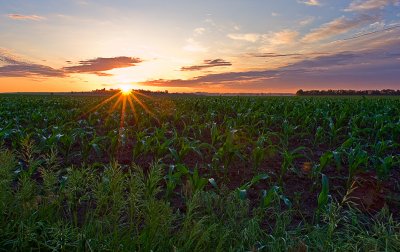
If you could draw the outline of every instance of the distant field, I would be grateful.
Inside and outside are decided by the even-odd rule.
[[[344,251],[398,251],[400,241],[400,97],[262,97],[150,96],[134,93],[111,98],[94,96],[0,95],[0,250],[22,250],[36,248],[44,250],[205,251],[307,251],[330,251],[334,249]]]

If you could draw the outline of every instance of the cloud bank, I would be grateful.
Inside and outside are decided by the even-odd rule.
[[[99,76],[110,76],[113,75],[105,72],[114,69],[136,66],[137,64],[142,62],[142,59],[133,57],[128,57],[124,56],[108,58],[98,58],[79,61],[78,65],[69,66],[57,69],[44,65],[30,62],[22,59],[20,59],[3,49],[0,49],[0,77],[66,77],[70,74],[95,74]],[[71,63],[71,61],[67,61],[67,63]]]
[[[282,57],[301,57],[302,59],[294,63],[275,69],[270,69],[255,71],[229,72],[205,75],[186,80],[182,79],[166,80],[161,79],[144,82],[139,84],[150,86],[167,87],[183,87],[199,89],[217,89],[225,88],[233,90],[266,90],[271,89],[278,90],[283,88],[294,89],[311,87],[312,88],[359,88],[364,89],[373,88],[379,86],[386,88],[400,87],[399,78],[400,80],[400,49],[398,46],[400,39],[397,33],[392,32],[392,37],[384,41],[381,41],[371,48],[362,50],[354,50],[320,53],[298,54],[277,54],[273,53],[255,54],[251,56],[256,57],[263,57],[267,58]]]
[[[6,50],[0,49],[0,62],[2,62],[0,69],[0,77],[64,77],[65,73],[61,70],[55,69],[48,66],[43,65],[21,60],[14,56],[8,53]]]

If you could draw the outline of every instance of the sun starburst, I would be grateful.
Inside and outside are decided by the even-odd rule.
[[[121,107],[120,120],[120,129],[124,128],[126,123],[125,119],[129,109],[130,109],[133,114],[135,122],[139,121],[138,120],[138,116],[137,112],[138,106],[142,108],[145,112],[155,119],[157,119],[152,111],[148,107],[145,102],[142,98],[153,99],[153,98],[142,93],[138,91],[133,90],[131,86],[127,85],[120,85],[119,92],[106,99],[92,108],[83,115],[86,116],[91,113],[98,110],[104,106],[110,104],[108,111],[108,117],[115,111]]]
[[[131,86],[127,85],[121,85],[120,90],[121,90],[121,94],[125,96],[130,95],[132,93],[132,89]]]

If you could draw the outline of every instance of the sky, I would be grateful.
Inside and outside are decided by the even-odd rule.
[[[95,0],[0,0],[0,92],[45,92],[80,91],[127,86],[137,89],[158,90],[167,90],[171,92],[207,92],[246,93],[295,92],[299,89],[400,89],[400,0],[196,0]]]

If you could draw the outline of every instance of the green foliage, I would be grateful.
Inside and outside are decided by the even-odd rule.
[[[328,203],[329,197],[329,183],[328,178],[325,174],[321,174],[322,177],[321,182],[322,189],[318,196],[318,210],[321,211],[325,208]]]
[[[249,190],[249,188],[261,181],[264,180],[268,179],[270,177],[266,174],[261,174],[254,176],[250,181],[244,184],[238,188],[237,189],[238,194],[241,199],[243,200],[247,198],[247,190]]]
[[[256,97],[203,97],[199,96],[141,97],[150,112],[134,102],[135,114],[130,111],[121,116],[122,103],[94,108],[107,98],[92,96],[36,96],[2,95],[0,101],[0,250],[11,251],[39,250],[82,251],[279,251],[396,251],[400,244],[400,225],[397,219],[385,208],[373,218],[335,203],[341,201],[340,195],[347,180],[348,187],[359,173],[376,174],[382,186],[399,169],[400,100],[396,98]],[[386,197],[392,205],[399,204],[394,192]],[[317,216],[318,222],[311,221]]]
[[[304,157],[304,156],[302,153],[303,150],[304,152],[305,147],[301,146],[291,151],[284,149],[281,153],[283,157],[283,161],[281,167],[280,175],[279,178],[279,182],[282,187],[283,183],[283,178],[286,174],[287,173],[289,168],[294,168],[294,161],[299,158]]]

